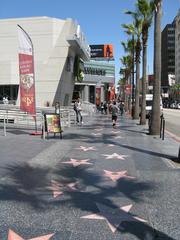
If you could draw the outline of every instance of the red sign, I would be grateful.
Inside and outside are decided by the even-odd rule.
[[[100,105],[101,101],[101,87],[96,87],[96,105]]]
[[[112,84],[109,84],[108,94],[109,92],[108,96],[108,100],[114,100],[116,96],[115,95],[115,88],[114,84],[110,83]]]
[[[125,93],[128,95],[130,95],[132,91],[132,85],[131,84],[127,84],[125,87]]]
[[[19,36],[19,65],[20,85],[20,109],[31,114],[35,114],[36,113],[35,104],[35,90],[34,71],[33,52],[33,48],[32,43],[29,37],[25,31],[19,26],[18,30]]]

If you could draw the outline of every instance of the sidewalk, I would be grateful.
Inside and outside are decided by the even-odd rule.
[[[179,143],[173,140],[170,136],[165,138],[165,141],[147,135],[147,127],[138,125],[136,121],[124,117],[119,117],[117,129],[113,129],[110,116],[98,114],[93,118],[84,117],[84,126],[76,126],[64,131],[63,140],[55,139],[43,140],[38,137],[30,136],[25,133],[17,135],[8,132],[7,137],[0,136],[0,220],[0,239],[4,240],[29,239],[44,240],[48,239],[57,240],[135,240],[168,239],[180,240],[180,210],[179,206],[180,192],[180,165],[170,160],[176,157],[179,147]]]

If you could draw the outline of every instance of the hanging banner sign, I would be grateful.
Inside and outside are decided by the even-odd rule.
[[[19,49],[19,66],[20,86],[20,109],[33,115],[34,114],[36,113],[35,100],[35,89],[34,70],[34,66],[33,47],[32,42],[29,36],[28,35],[21,26],[18,25],[18,29]]]
[[[99,106],[101,102],[101,87],[96,87],[96,105]]]
[[[130,95],[132,91],[132,85],[131,84],[127,84],[125,87],[125,91],[126,95]]]

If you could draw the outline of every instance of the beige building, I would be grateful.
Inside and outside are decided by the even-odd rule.
[[[61,105],[68,105],[71,103],[75,80],[75,71],[74,67],[75,60],[80,58],[84,61],[88,61],[90,57],[90,51],[89,46],[86,42],[85,37],[77,23],[71,19],[62,20],[60,19],[45,17],[31,17],[33,18],[28,18],[6,19],[0,20],[0,101],[3,96],[8,96],[9,100],[14,100],[18,103],[19,90],[18,92],[19,84],[19,75],[18,52],[18,38],[17,23],[29,34],[33,43],[34,49],[35,79],[36,103],[37,106],[45,106],[49,104],[51,105],[60,100]]]

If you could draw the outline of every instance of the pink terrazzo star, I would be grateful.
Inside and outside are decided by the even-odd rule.
[[[120,136],[115,136],[114,139],[122,139],[124,137]]]
[[[95,147],[94,146],[90,147],[81,146],[78,148],[74,148],[77,149],[87,152],[85,151],[96,151]]]
[[[8,234],[8,239],[6,240],[26,240],[20,236],[13,231],[14,230],[9,229]],[[48,240],[55,234],[49,234],[47,235],[41,236],[29,239],[27,240]]]
[[[116,146],[113,144],[109,144],[106,146],[111,147]]]
[[[114,153],[109,155],[107,154],[101,154],[107,158],[105,159],[114,159],[125,160],[126,157],[128,157],[128,155],[120,155],[116,153]]]
[[[53,197],[56,198],[64,193],[63,190],[67,190],[65,189],[72,191],[77,191],[78,189],[76,188],[77,182],[67,183],[63,183],[63,184],[55,180],[51,180],[51,186],[47,188],[51,190],[52,190],[53,194]]]
[[[102,131],[103,129],[104,128],[101,128],[97,129],[93,129],[96,131]]]
[[[91,133],[92,135],[97,136],[101,136],[103,134],[101,133]]]
[[[120,131],[111,131],[111,133],[115,134],[122,133]]]
[[[108,177],[113,181],[115,182],[121,178],[126,178],[133,179],[136,177],[129,176],[127,175],[127,171],[122,171],[114,172],[106,170],[104,170],[105,174],[104,172],[104,176]]]
[[[82,160],[72,159],[71,157],[70,161],[62,162],[63,163],[68,164],[72,164],[74,167],[82,165],[92,165],[92,163],[87,162],[91,159],[86,159]]]
[[[127,222],[136,221],[147,222],[147,221],[129,213],[129,212],[132,207],[132,205],[130,205],[124,206],[120,208],[114,209],[102,204],[98,203],[96,203],[97,206],[99,210],[99,214],[94,214],[83,216],[80,218],[87,219],[97,220],[96,219],[102,220],[106,220],[107,223],[113,233],[119,228],[123,229],[122,228],[121,226],[120,226],[122,222]]]

